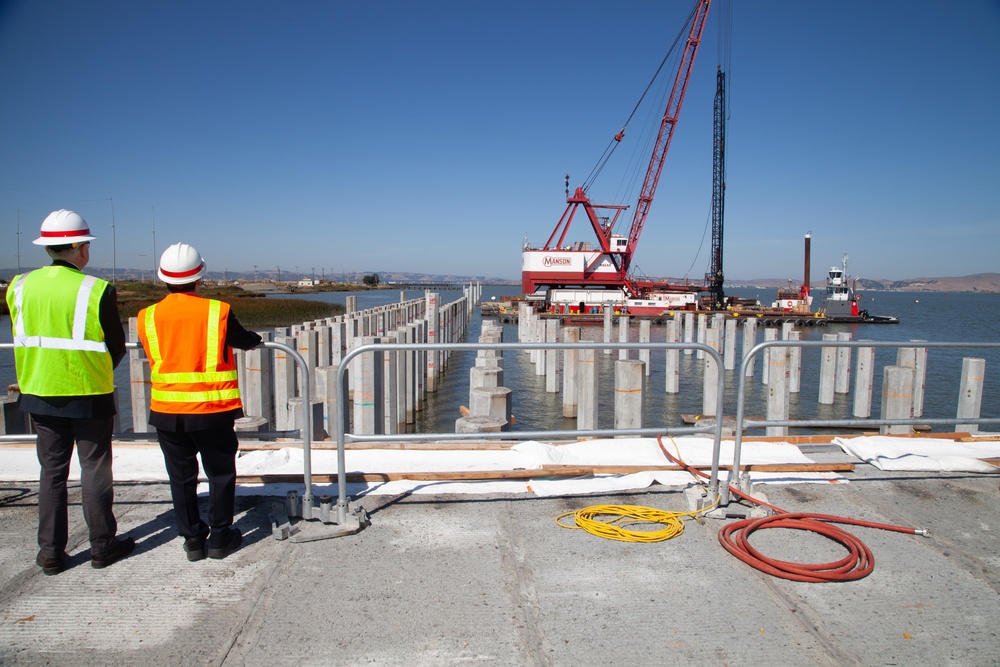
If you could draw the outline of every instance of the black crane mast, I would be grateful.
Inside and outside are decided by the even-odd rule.
[[[710,268],[706,276],[706,286],[710,294],[713,309],[720,309],[724,307],[725,300],[724,291],[723,250],[725,178],[725,74],[720,66],[717,73],[717,87],[714,102],[713,181],[712,208],[712,238]]]

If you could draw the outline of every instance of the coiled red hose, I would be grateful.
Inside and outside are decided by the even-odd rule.
[[[718,539],[725,549],[740,560],[761,571],[785,579],[807,582],[840,582],[861,579],[874,570],[874,557],[867,545],[859,538],[833,524],[846,524],[910,534],[927,533],[918,529],[829,515],[809,513],[792,513],[756,499],[731,486],[730,491],[743,499],[776,512],[773,516],[740,520],[725,526],[718,532]],[[778,528],[808,531],[821,535],[842,545],[849,552],[842,559],[826,563],[813,564],[792,562],[767,557],[750,544],[750,536],[755,530]],[[707,474],[690,466],[669,453],[658,435],[657,440],[663,454],[674,463],[701,477],[708,478]]]

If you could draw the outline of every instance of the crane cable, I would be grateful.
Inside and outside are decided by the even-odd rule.
[[[744,519],[724,526],[718,533],[718,540],[728,552],[754,568],[777,577],[804,582],[840,582],[862,579],[874,570],[874,557],[867,545],[860,538],[833,524],[846,524],[909,534],[930,535],[928,530],[815,513],[792,513],[754,498],[730,485],[730,491],[744,500],[769,509],[776,514],[767,517]],[[816,533],[844,546],[849,552],[843,559],[826,563],[811,564],[786,561],[767,557],[750,544],[750,536],[755,531],[770,528],[783,528]],[[663,445],[661,437],[657,435],[657,441],[663,454],[674,463],[683,467],[696,476],[709,477],[705,473],[692,467],[670,454]]]
[[[609,161],[624,136],[626,129],[640,107],[643,101],[660,75],[663,69],[681,42],[696,14],[697,4],[692,9],[685,23],[681,28],[657,69],[648,83],[619,132],[611,139],[584,182],[583,191],[588,191]]]
[[[711,510],[714,504],[694,512],[667,511],[649,507],[630,505],[596,505],[564,513],[554,518],[556,523],[563,528],[580,529],[602,538],[625,542],[640,543],[661,542],[681,535],[684,530],[685,520],[692,518],[700,522],[698,515]],[[642,530],[633,528],[640,524],[658,524],[664,527],[656,530]],[[560,520],[570,515],[574,516],[574,525],[564,523]]]

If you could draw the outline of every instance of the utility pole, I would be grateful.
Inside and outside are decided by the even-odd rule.
[[[158,261],[156,251],[155,228],[155,207],[151,207],[152,217],[152,239],[153,251],[152,258],[153,263],[152,276],[152,284],[156,285],[157,269]]]
[[[21,273],[20,252],[20,237],[21,233],[20,226],[20,211],[18,208],[17,217],[17,273],[20,274]]]
[[[112,284],[116,286],[116,241],[115,222],[115,218],[113,202],[113,198],[109,196],[109,201],[111,202],[112,216],[112,224],[111,224],[113,235],[113,277]]]

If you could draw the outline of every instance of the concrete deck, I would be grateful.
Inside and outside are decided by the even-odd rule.
[[[238,525],[246,536],[244,546],[225,560],[188,563],[175,532],[167,485],[131,483],[116,487],[120,530],[139,542],[134,555],[104,570],[92,570],[77,486],[71,487],[71,568],[57,576],[45,577],[35,564],[36,485],[0,484],[0,610],[0,665],[403,665],[479,664],[490,665],[1000,665],[1000,478],[991,475],[888,473],[860,464],[847,485],[764,486],[769,501],[787,510],[826,513],[931,529],[931,538],[851,527],[874,551],[875,571],[864,580],[838,584],[806,584],[777,579],[752,569],[725,552],[716,538],[723,521],[688,522],[681,537],[649,545],[616,542],[555,525],[556,514],[596,504],[623,503],[685,511],[682,490],[662,487],[635,494],[557,498],[441,496],[371,497],[363,501],[373,524],[355,536],[301,544],[272,539],[268,518],[272,498],[238,497]],[[813,534],[772,529],[754,540],[766,554],[807,563],[839,559],[843,548]],[[830,452],[816,460],[844,460],[844,454]]]

